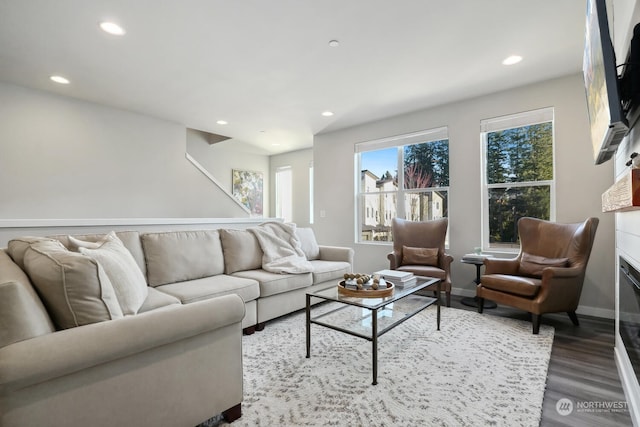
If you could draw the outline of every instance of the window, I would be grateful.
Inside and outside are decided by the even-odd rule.
[[[275,177],[275,197],[276,217],[283,218],[285,222],[292,222],[292,172],[291,167],[287,166],[285,167],[281,167],[276,170]]]
[[[554,142],[553,121],[553,108],[544,109],[481,121],[484,166],[483,229],[483,248],[514,250],[519,248],[517,222],[519,218],[526,216],[547,220],[555,220]]]
[[[312,224],[314,223],[314,170],[313,161],[311,161],[309,167],[309,223]]]
[[[398,217],[416,221],[437,219],[447,216],[449,181],[449,147],[447,127],[356,144],[356,159],[358,175],[356,179],[357,217],[358,242],[369,241],[392,242],[391,225],[393,218]]]

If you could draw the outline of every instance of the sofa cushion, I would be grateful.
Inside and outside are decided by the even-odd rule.
[[[224,253],[225,274],[231,274],[239,271],[261,269],[262,265],[263,252],[257,239],[253,233],[247,230],[231,229],[220,229],[220,236]]]
[[[318,259],[320,254],[320,250],[314,233],[312,228],[306,227],[298,227],[296,230],[296,234],[300,242],[301,248],[304,253],[306,257],[309,261]]]
[[[13,239],[8,242],[7,252],[12,259],[21,269],[25,270],[24,261],[24,257],[25,253],[29,248],[31,244],[39,241],[46,240],[53,241],[54,239],[44,237],[28,236],[25,236]]]
[[[124,315],[136,314],[148,296],[148,288],[146,280],[131,254],[113,231],[97,242],[89,242],[80,240],[70,236],[69,241],[83,254],[95,260],[103,267],[113,286],[119,303]]]
[[[4,250],[0,250],[0,270],[3,278],[6,282],[0,284],[0,348],[13,343],[54,332],[55,328],[46,310],[23,270],[18,267]]]
[[[237,294],[246,302],[257,299],[260,295],[258,283],[254,280],[224,275],[217,275],[204,278],[159,286],[154,289],[156,289],[178,298],[182,303],[186,304],[225,295],[233,294]]]
[[[138,311],[138,314],[146,312],[181,303],[179,299],[173,296],[163,292],[159,291],[156,288],[150,287],[148,289],[148,295],[143,304]]]
[[[481,283],[484,288],[531,298],[535,297],[539,290],[541,285],[541,279],[517,276],[498,274],[490,274],[481,276]]]
[[[140,234],[136,231],[119,231],[115,233],[132,255],[141,271],[146,277],[146,268],[144,255],[140,238]],[[106,234],[102,233],[100,234],[65,235],[55,235],[50,237],[60,241],[64,245],[71,251],[78,252],[78,246],[72,241],[75,239],[85,242],[98,242],[104,240]]]
[[[258,270],[250,270],[237,272],[232,275],[235,277],[240,277],[259,281],[260,293],[261,298],[290,291],[293,290],[311,286],[313,281],[312,273],[294,274],[286,274],[272,273],[258,268]]]
[[[547,267],[566,267],[568,264],[568,258],[548,258],[541,256],[532,255],[525,252],[521,255],[519,270],[520,274],[527,276],[540,278],[542,275],[543,269]]]
[[[351,266],[348,262],[334,261],[314,260],[310,261],[313,267],[313,285],[332,280],[340,280],[344,278],[344,273],[351,273]]]
[[[147,278],[149,285],[156,286],[222,274],[224,270],[223,254],[218,230],[200,230],[196,231],[178,231],[140,234],[147,267]]]
[[[68,251],[59,241],[43,240],[31,244],[25,253],[24,262],[26,271],[58,328],[64,329],[123,317],[123,313],[118,302],[114,289],[107,275],[99,263],[87,256],[77,253]]]
[[[438,266],[438,248],[429,248],[411,247],[403,246],[402,251],[402,265],[423,265]]]

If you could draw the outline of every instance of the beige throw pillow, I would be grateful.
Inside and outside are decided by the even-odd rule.
[[[438,248],[423,248],[411,247],[403,246],[402,265],[421,265],[438,266]]]
[[[224,254],[225,274],[231,274],[238,271],[254,270],[262,268],[262,263],[263,251],[255,235],[251,231],[236,229],[219,229]]]
[[[568,264],[568,258],[549,258],[533,255],[523,252],[520,262],[519,271],[522,275],[534,277],[542,277],[543,269],[547,267],[566,267]]]
[[[36,242],[43,241],[55,241],[55,239],[47,238],[45,237],[27,236],[17,238],[13,239],[8,242],[7,252],[15,263],[22,269],[25,270],[24,261],[24,256],[26,252],[29,248],[31,244]]]
[[[69,240],[77,247],[80,253],[93,259],[101,265],[112,283],[120,306],[124,315],[132,315],[137,313],[147,297],[148,291],[146,280],[132,255],[113,231],[98,242],[85,242],[69,236]]]
[[[300,227],[296,229],[296,234],[300,242],[302,251],[303,251],[308,261],[309,260],[315,260],[319,258],[320,254],[320,250],[314,232],[312,228],[304,227],[300,228]]]
[[[58,241],[44,240],[30,244],[24,255],[24,261],[25,269],[48,311],[58,328],[64,329],[123,317],[123,313],[118,302],[114,289],[107,275],[98,262],[84,255],[69,251]]]

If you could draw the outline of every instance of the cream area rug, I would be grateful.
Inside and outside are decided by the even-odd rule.
[[[516,426],[539,426],[554,329],[542,324],[539,335],[533,335],[530,323],[491,315],[443,307],[441,330],[436,330],[436,308],[432,306],[380,337],[378,345],[378,385],[372,385],[371,356],[371,342],[316,325],[311,326],[311,359],[305,358],[305,316],[303,311],[268,323],[265,330],[243,338],[244,370],[244,398],[241,417],[232,426]],[[329,309],[329,304],[313,308],[315,313]]]

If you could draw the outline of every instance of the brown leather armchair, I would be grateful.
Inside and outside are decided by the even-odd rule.
[[[477,287],[477,295],[480,299],[477,312],[482,313],[484,298],[527,311],[532,314],[533,334],[538,334],[542,314],[565,311],[575,325],[579,325],[576,313],[580,297],[587,265],[599,221],[598,218],[589,218],[584,223],[562,224],[527,217],[519,219],[518,226],[521,247],[518,256],[512,259],[488,259],[484,261],[485,273]]]
[[[412,272],[416,275],[441,278],[441,291],[446,292],[446,306],[450,307],[451,295],[451,287],[450,268],[453,257],[445,253],[445,240],[448,223],[448,218],[418,222],[394,218],[392,222],[393,244],[393,252],[389,253],[387,257],[390,262],[390,269],[395,270]],[[432,285],[428,290],[437,291],[437,285]]]

